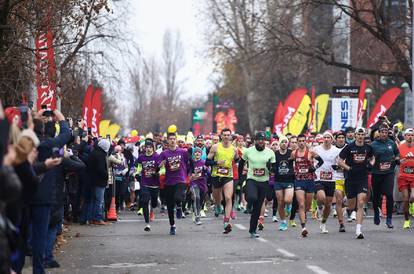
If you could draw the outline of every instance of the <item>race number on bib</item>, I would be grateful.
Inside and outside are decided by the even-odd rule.
[[[299,171],[300,174],[303,174],[308,173],[308,169],[306,168],[300,168]]]
[[[265,174],[265,169],[263,168],[253,168],[253,175],[259,177],[264,176]]]
[[[384,162],[379,164],[379,169],[382,171],[386,171],[390,169],[391,167],[391,163],[389,162]]]
[[[180,160],[178,159],[171,159],[173,160],[169,160],[169,166],[171,171],[175,171],[180,169]]]
[[[320,179],[323,180],[332,180],[333,175],[332,172],[327,172],[321,171],[320,174]]]
[[[147,178],[149,178],[153,176],[153,174],[157,173],[155,172],[155,168],[146,168],[148,169],[144,169],[144,176]]]
[[[222,167],[218,167],[217,169],[217,173],[221,175],[229,175],[229,168]]]
[[[414,168],[412,167],[407,166],[407,168],[406,166],[403,170],[403,173],[408,174],[414,174]]]
[[[366,156],[365,152],[364,154],[353,154],[353,161],[357,163],[361,163],[365,161]]]

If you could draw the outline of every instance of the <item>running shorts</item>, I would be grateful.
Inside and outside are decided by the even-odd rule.
[[[346,180],[345,181],[346,195],[348,199],[352,199],[357,197],[357,195],[361,193],[365,193],[366,194],[368,190],[368,180],[366,179],[353,180],[351,183],[348,179]]]
[[[398,180],[398,191],[400,192],[406,189],[413,189],[414,187],[414,178],[399,177]]]
[[[336,190],[340,191],[345,192],[345,180],[336,180],[335,183],[335,190]]]
[[[226,184],[233,181],[233,178],[229,177],[222,177],[216,176],[218,177],[213,177],[211,178],[212,184],[214,188],[221,188]]]
[[[292,182],[275,182],[274,187],[274,189],[275,191],[289,189],[294,187],[294,183]]]
[[[322,190],[324,191],[326,196],[328,197],[332,197],[334,196],[335,188],[335,182],[333,181],[327,182],[329,181],[315,181],[315,192]]]
[[[314,193],[315,191],[315,185],[314,181],[310,180],[295,180],[294,187],[295,191],[301,190],[306,192],[307,193]]]

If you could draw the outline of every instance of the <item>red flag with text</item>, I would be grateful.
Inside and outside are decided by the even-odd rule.
[[[52,32],[49,30],[45,32],[40,32],[36,38],[35,42],[36,52],[36,74],[37,96],[37,100],[36,104],[39,111],[42,105],[46,105],[48,109],[54,110],[56,107],[56,89],[57,85],[56,66],[54,57],[53,38]]]
[[[282,130],[286,127],[290,120],[296,112],[304,96],[306,95],[307,91],[305,88],[297,88],[289,94],[289,95],[285,101],[283,110],[284,109],[282,117],[283,117],[282,122]]]
[[[278,134],[282,133],[283,129],[283,119],[284,109],[283,104],[280,100],[274,114],[273,133],[274,132]]]
[[[363,115],[363,109],[365,96],[366,86],[366,81],[364,78],[361,83],[359,91],[358,104],[357,115],[357,119],[355,127],[357,127],[359,122],[361,119]]]
[[[380,116],[383,116],[386,112],[391,106],[394,102],[401,92],[401,89],[395,87],[386,91],[377,102],[372,112],[371,113],[367,123],[367,128],[369,128],[375,125],[378,121]]]
[[[91,122],[89,126],[91,129],[92,135],[95,137],[99,136],[99,124],[101,120],[102,114],[102,103],[101,98],[102,94],[102,90],[101,88],[97,88],[94,94],[92,99],[91,110]]]
[[[86,130],[91,125],[92,113],[91,109],[92,107],[92,101],[94,90],[94,88],[92,84],[90,84],[87,89],[85,94],[84,99],[82,111],[82,117],[85,123],[84,130]]]

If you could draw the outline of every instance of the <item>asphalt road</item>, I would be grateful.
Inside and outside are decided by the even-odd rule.
[[[237,217],[233,222],[233,232],[227,236],[222,234],[222,219],[216,219],[209,214],[208,218],[203,219],[203,225],[197,226],[188,218],[177,221],[177,235],[170,237],[167,217],[159,214],[151,225],[152,232],[145,232],[143,218],[131,212],[123,212],[118,222],[105,227],[72,225],[69,233],[72,237],[56,257],[62,267],[49,273],[193,273],[197,274],[208,273],[315,273],[319,274],[336,273],[414,273],[414,229],[402,230],[402,217],[394,218],[395,229],[387,230],[384,225],[375,226],[371,218],[367,219],[363,226],[365,240],[354,239],[355,223],[346,223],[347,233],[339,233],[336,219],[328,220],[329,234],[319,234],[319,224],[314,220],[308,221],[309,238],[299,238],[300,227],[291,228],[283,232],[277,231],[277,224],[271,222],[271,218],[266,218],[265,228],[258,239],[249,238],[248,230],[249,216],[241,213]]]

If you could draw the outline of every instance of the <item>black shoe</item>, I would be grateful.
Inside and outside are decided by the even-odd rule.
[[[358,234],[356,234],[356,239],[364,239],[364,236],[362,232]]]
[[[345,229],[345,227],[342,223],[339,228],[339,232],[346,232]]]
[[[54,260],[51,261],[44,264],[44,268],[59,268],[60,266],[58,262]]]

